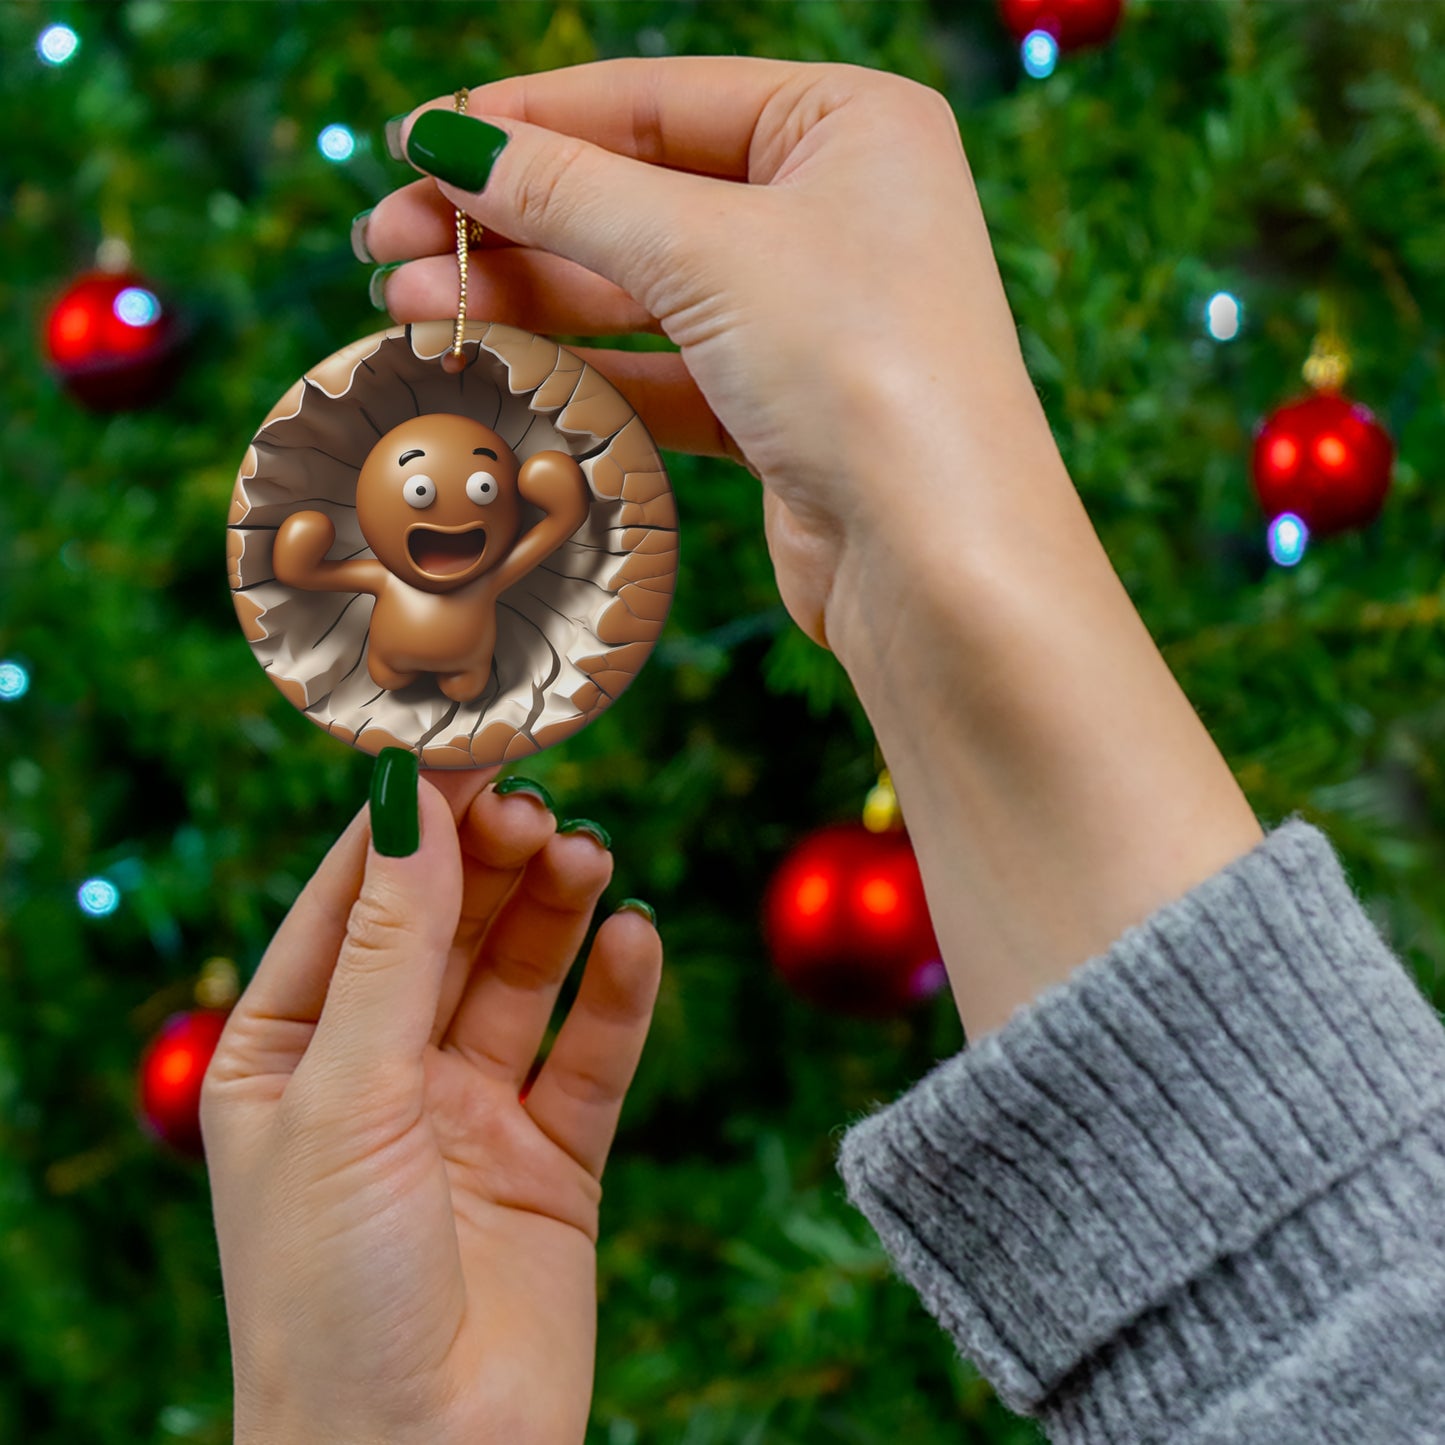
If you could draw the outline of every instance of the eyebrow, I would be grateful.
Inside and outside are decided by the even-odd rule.
[[[403,465],[411,460],[425,455],[424,451],[420,449],[410,449],[402,454],[398,461],[398,465]]]
[[[474,456],[483,454],[495,460],[498,459],[496,452],[484,447],[478,447],[473,451]]]

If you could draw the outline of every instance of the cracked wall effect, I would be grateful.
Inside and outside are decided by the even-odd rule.
[[[438,360],[451,346],[453,322],[399,326],[358,340],[307,372],[272,409],[248,448],[234,487],[227,532],[229,577],[238,618],[258,660],[282,694],[316,724],[368,754],[395,745],[418,753],[423,767],[490,767],[562,741],[608,708],[635,677],[664,627],[675,584],[678,547],[676,507],[660,455],[629,403],[602,375],[553,341],[513,327],[470,323],[463,336],[468,365],[457,375],[443,371]],[[356,476],[376,440],[400,422],[429,411],[472,415],[504,437],[521,463],[537,451],[560,450],[578,460],[592,496],[587,519],[570,540],[498,599],[496,657],[488,689],[472,704],[445,698],[431,675],[393,693],[378,688],[365,669],[372,596],[302,591],[275,580],[271,552],[278,527],[295,510],[321,510],[337,527],[329,560],[373,555],[361,536],[355,513]],[[523,503],[524,530],[541,514]]]

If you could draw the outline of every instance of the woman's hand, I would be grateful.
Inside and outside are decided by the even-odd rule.
[[[870,578],[879,579],[875,554],[913,550],[917,538],[967,537],[980,511],[1020,507],[1012,477],[1050,471],[1069,485],[1025,366],[952,110],[939,92],[897,75],[851,66],[725,56],[611,60],[497,81],[471,90],[468,116],[453,115],[450,97],[432,101],[389,130],[409,159],[433,175],[383,198],[364,221],[357,248],[381,261],[411,260],[384,277],[385,305],[399,321],[452,317],[459,301],[453,205],[479,219],[489,231],[469,270],[469,315],[554,334],[666,333],[681,353],[576,349],[628,397],[660,447],[740,459],[763,481],[766,532],[781,594],[792,616],[814,640],[833,646],[871,598],[850,583],[867,552]],[[909,435],[945,436],[949,467],[910,468]],[[474,188],[496,139],[479,116],[510,135],[481,191]],[[909,556],[898,569],[901,584],[916,570]]]
[[[762,481],[768,542],[782,599],[803,630],[838,654],[873,725],[909,825],[939,943],[968,1034],[976,1038],[1136,923],[1255,845],[1261,831],[1230,770],[1165,664],[1098,541],[1061,458],[1026,368],[952,110],[938,92],[904,78],[856,66],[722,56],[613,60],[502,80],[473,89],[466,118],[441,97],[389,127],[389,141],[430,177],[383,198],[361,229],[376,260],[413,260],[385,276],[385,304],[399,320],[439,319],[455,314],[454,205],[495,233],[472,257],[468,313],[545,333],[664,332],[681,353],[581,352],[628,397],[661,447],[743,459]]]
[[[524,1089],[560,988],[612,872],[612,855],[588,832],[562,833],[540,800],[487,788],[492,773],[433,774],[419,783],[420,847],[406,858],[376,853],[365,809],[351,822],[294,905],[229,1019],[204,1082],[201,1115],[231,1335],[238,1445],[355,1445],[425,1441],[429,1445],[580,1445],[592,1393],[596,1322],[595,1253],[602,1175],[625,1093],[640,1058],[660,978],[661,942],[647,917],[626,909],[600,927],[573,1006],[529,1092]]]

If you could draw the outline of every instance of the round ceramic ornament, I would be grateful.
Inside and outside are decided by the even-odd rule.
[[[271,409],[247,450],[235,483],[228,524],[229,579],[239,620],[258,661],[284,696],[314,723],[366,753],[402,746],[431,768],[491,767],[565,740],[614,703],[640,670],[664,626],[675,584],[678,542],[676,505],[658,449],[629,402],[602,375],[559,343],[516,327],[463,320],[400,325],[353,342],[307,372]]]

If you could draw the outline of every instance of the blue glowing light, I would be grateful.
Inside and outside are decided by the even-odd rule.
[[[322,130],[318,138],[318,146],[321,152],[328,160],[339,163],[348,160],[354,153],[356,146],[355,136],[347,126],[333,123]]]
[[[106,878],[96,877],[85,881],[78,891],[77,897],[81,910],[92,917],[105,917],[114,912],[120,903],[120,890]]]
[[[117,295],[113,304],[113,311],[117,318],[126,324],[135,327],[144,327],[156,321],[161,313],[161,306],[157,297],[150,291],[140,287],[127,287]]]
[[[1211,297],[1205,308],[1205,325],[1209,335],[1218,341],[1228,341],[1237,336],[1241,328],[1243,320],[1243,306],[1231,293],[1221,291]]]
[[[1058,41],[1046,30],[1036,30],[1029,33],[1022,43],[1021,56],[1024,69],[1029,76],[1038,79],[1046,78],[1054,72],[1059,54]]]
[[[0,663],[0,701],[14,701],[24,696],[30,686],[30,677],[25,667],[17,662],[7,660]]]
[[[1285,512],[1276,517],[1270,524],[1268,532],[1268,547],[1272,559],[1280,566],[1294,566],[1302,559],[1309,540],[1308,528],[1302,519],[1293,513]]]
[[[41,33],[36,43],[37,53],[43,62],[52,66],[61,66],[73,57],[79,46],[78,36],[69,26],[56,24],[48,27]]]

